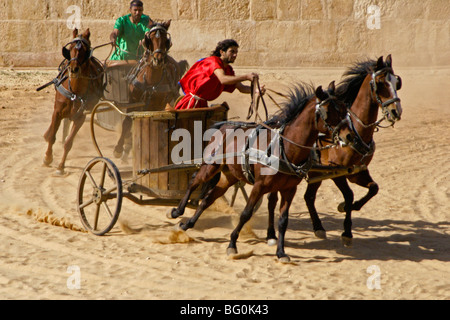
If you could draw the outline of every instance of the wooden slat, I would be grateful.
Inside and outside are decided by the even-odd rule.
[[[142,119],[141,133],[141,137],[139,138],[142,140],[141,161],[141,167],[144,168],[149,168],[150,164],[151,164],[150,159],[150,152],[151,154],[150,145],[151,147],[150,138],[150,130],[149,125],[150,119]],[[142,183],[145,187],[150,185],[150,179],[149,174],[142,179]]]
[[[139,170],[144,169],[141,167],[141,163],[140,161],[142,157],[141,153],[142,151],[141,140],[142,134],[141,132],[142,122],[140,119],[136,119],[133,123],[133,149],[132,151],[134,156],[133,157],[133,168],[135,173]]]
[[[173,171],[168,173],[168,189],[171,190],[179,190],[179,181],[178,176],[179,178],[179,173],[177,172],[173,172]],[[171,141],[171,137],[173,130],[172,130],[168,132],[168,141],[169,145],[168,152],[168,162],[169,164],[173,164],[173,162],[171,158],[171,154],[173,147],[179,143],[178,141]],[[170,129],[175,123],[174,119],[173,120],[168,121]]]
[[[158,122],[150,118],[146,121],[150,124],[149,131],[149,146],[150,152],[149,159],[151,168],[155,168],[160,167],[158,160],[158,154],[159,150],[158,149],[159,141],[158,126]],[[150,175],[149,186],[151,188],[158,188],[158,174]]]
[[[180,171],[178,175],[178,189],[181,190],[186,190],[188,186],[188,180],[187,176],[186,171]],[[188,131],[192,133],[193,131],[193,126],[192,121],[189,121],[189,119],[178,119],[177,124],[177,128],[184,128],[188,129]],[[192,151],[193,153],[192,146],[192,140],[191,142],[191,152],[190,157],[192,157]]]
[[[168,129],[168,121],[158,121],[158,138],[159,136],[158,143],[158,162],[160,167],[168,165],[168,159],[169,155],[168,154],[169,149],[167,127]],[[168,190],[168,171],[163,173],[159,174],[158,188],[162,190]]]

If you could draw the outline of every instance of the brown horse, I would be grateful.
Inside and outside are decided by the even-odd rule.
[[[395,75],[392,66],[392,59],[390,54],[383,63],[383,56],[376,61],[372,60],[357,63],[344,74],[346,78],[337,86],[336,95],[340,100],[345,102],[349,107],[349,116],[351,120],[351,127],[355,134],[355,140],[347,146],[323,150],[317,156],[317,160],[323,165],[350,167],[354,165],[369,165],[375,152],[375,144],[373,136],[375,130],[384,119],[392,125],[401,118],[402,111],[400,100],[397,95],[397,90],[401,89],[401,78]],[[378,193],[378,186],[373,180],[367,169],[355,174],[338,177],[332,179],[343,195],[345,202],[339,205],[339,211],[345,211],[344,229],[341,238],[345,246],[351,246],[353,236],[351,231],[352,223],[351,216],[352,210],[358,210]],[[319,238],[326,239],[326,232],[319,218],[314,204],[321,182],[308,184],[304,197],[311,217],[315,235]],[[277,194],[272,192],[269,196],[269,226],[267,236],[268,240],[276,239],[273,223],[274,212],[277,201]],[[346,180],[369,189],[367,195],[353,203],[354,196]],[[318,139],[318,146],[325,146],[329,144],[329,136]],[[379,108],[383,114],[383,118],[377,121]],[[317,173],[311,172],[308,177],[313,178]]]
[[[73,40],[63,47],[63,55],[65,59],[60,66],[59,75],[51,82],[55,84],[56,90],[54,109],[50,126],[44,135],[45,140],[49,143],[43,162],[48,166],[53,162],[53,152],[52,148],[56,139],[56,135],[62,120],[66,118],[70,119],[73,123],[71,131],[64,143],[64,153],[58,168],[58,173],[63,175],[67,156],[72,147],[75,136],[85,121],[86,116],[84,112],[92,109],[98,101],[103,96],[103,77],[104,69],[102,63],[92,56],[92,50],[90,40],[90,32],[88,28],[83,34],[79,35],[77,28],[73,32]]]
[[[143,43],[146,50],[143,57],[131,72],[128,78],[129,84],[129,89],[132,102],[145,102],[144,111],[158,111],[163,110],[168,103],[173,104],[180,95],[178,82],[189,66],[186,60],[178,62],[167,54],[172,45],[170,34],[167,32],[170,26],[171,20],[160,23],[154,23],[149,27],[150,29],[146,34]],[[131,126],[132,122],[130,118],[126,117],[123,122],[121,135],[114,150],[115,157],[119,157],[128,153],[131,147]]]
[[[211,183],[194,216],[185,223],[179,226],[184,230],[192,228],[203,211],[207,208],[231,186],[240,180],[253,185],[247,204],[241,215],[239,223],[232,233],[227,252],[231,254],[237,253],[236,241],[243,226],[251,217],[255,206],[263,195],[270,192],[280,192],[282,196],[281,217],[279,224],[280,234],[276,255],[282,261],[289,261],[289,257],[284,252],[284,237],[287,226],[289,208],[296,191],[298,185],[305,176],[311,165],[309,160],[310,150],[319,133],[332,132],[335,140],[346,141],[352,139],[351,132],[347,125],[342,125],[342,120],[346,115],[345,105],[334,97],[334,82],[330,84],[328,92],[324,92],[320,86],[316,89],[303,85],[298,85],[290,95],[290,99],[281,113],[268,121],[260,128],[247,129],[249,124],[228,122],[220,126],[221,138],[214,139],[210,144],[215,144],[211,153],[205,152],[208,156],[203,158],[217,157],[216,151],[222,146],[226,151],[221,162],[203,163],[200,169],[192,179],[186,194],[179,204],[178,208],[174,208],[169,214],[171,218],[176,218],[183,214],[188,200],[194,189],[202,183]],[[248,139],[235,139],[234,135],[228,136],[230,132],[240,131],[248,135]],[[278,128],[268,130],[276,133],[272,140],[266,132],[264,137],[263,130],[268,128]],[[222,175],[219,181],[218,174]]]

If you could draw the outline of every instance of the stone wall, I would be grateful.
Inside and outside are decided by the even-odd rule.
[[[172,19],[170,30],[174,44],[170,53],[177,59],[187,59],[191,64],[198,59],[208,55],[214,49],[217,42],[226,38],[235,38],[240,44],[240,52],[235,66],[281,68],[347,65],[358,59],[371,58],[392,53],[397,66],[439,66],[450,65],[450,0],[147,0],[143,0],[146,13],[154,19]],[[90,28],[93,46],[108,42],[115,21],[119,16],[128,13],[129,0],[0,0],[0,66],[57,66],[62,59],[61,49],[71,38],[72,31],[67,26],[76,21],[76,12],[72,8],[79,9],[82,30]],[[102,49],[98,54],[105,57],[110,50]]]

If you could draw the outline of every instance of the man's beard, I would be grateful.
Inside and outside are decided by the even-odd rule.
[[[233,63],[235,59],[233,61],[232,58],[225,58],[224,62],[228,64],[232,64]]]

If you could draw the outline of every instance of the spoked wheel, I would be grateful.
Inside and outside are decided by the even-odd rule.
[[[79,181],[78,192],[78,200],[77,207],[83,226],[89,231],[96,235],[104,235],[112,229],[117,221],[121,208],[123,194],[122,191],[122,183],[120,174],[117,168],[113,162],[106,158],[99,157],[91,160],[86,166],[83,171]]]

